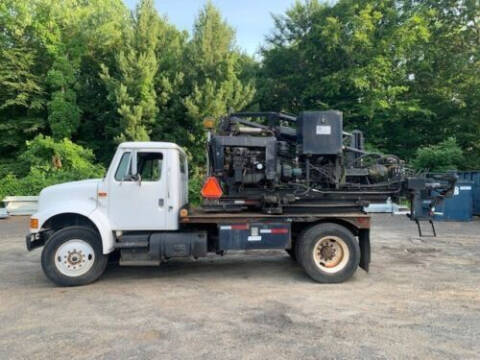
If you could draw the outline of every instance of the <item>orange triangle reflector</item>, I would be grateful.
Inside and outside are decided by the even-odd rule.
[[[223,192],[218,181],[216,177],[209,177],[204,184],[204,185],[201,191],[201,195],[206,198],[220,198],[223,194]]]

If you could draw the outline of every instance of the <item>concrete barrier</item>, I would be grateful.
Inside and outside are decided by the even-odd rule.
[[[38,196],[8,196],[3,199],[3,201],[5,204],[7,211],[9,215],[31,215],[37,211],[38,203]]]

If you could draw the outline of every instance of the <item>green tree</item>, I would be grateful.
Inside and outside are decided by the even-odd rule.
[[[108,88],[110,100],[115,104],[119,116],[117,133],[115,137],[116,142],[132,140],[142,141],[149,140],[149,136],[157,114],[156,94],[154,81],[158,68],[157,60],[155,55],[159,37],[158,36],[160,21],[152,0],[143,0],[138,4],[132,19],[132,26],[124,35],[125,50],[121,50],[116,57],[116,66],[114,72],[103,64],[101,76]]]
[[[141,0],[133,13],[129,12],[122,0],[57,1],[53,0],[5,0],[0,3],[0,185],[7,193],[20,194],[39,191],[40,187],[59,182],[98,175],[97,159],[106,164],[110,159],[116,143],[127,140],[167,140],[176,142],[186,147],[195,165],[203,158],[204,134],[201,123],[205,116],[220,116],[232,109],[240,110],[250,104],[253,95],[257,63],[235,46],[235,34],[211,3],[207,4],[198,16],[192,36],[177,29],[157,13],[152,0]],[[198,186],[201,178],[201,167],[192,168]]]
[[[424,112],[416,99],[409,96],[409,75],[407,65],[413,48],[427,42],[430,35],[424,14],[420,12],[403,12],[399,10],[399,3],[393,0],[371,1],[340,0],[333,5],[321,4],[315,0],[302,3],[298,2],[283,16],[275,17],[276,28],[262,52],[264,59],[259,81],[260,85],[258,100],[263,108],[296,112],[309,109],[337,109],[344,112],[347,127],[354,125],[368,131],[367,137],[376,145],[388,151],[405,155],[408,150],[404,145],[409,142],[416,131],[407,123]],[[390,141],[397,136],[402,136],[403,142]]]
[[[416,156],[412,162],[413,166],[418,169],[424,169],[436,172],[440,172],[462,168],[465,160],[462,150],[458,145],[454,137],[451,137],[437,144],[419,148],[416,152]]]
[[[16,168],[8,165],[10,159],[14,159],[25,148],[25,142],[40,133],[53,135],[57,139],[68,137],[77,140],[102,154],[111,155],[105,149],[112,148],[108,129],[115,128],[111,115],[113,107],[106,99],[105,83],[99,77],[101,63],[110,64],[114,59],[113,55],[121,45],[121,34],[128,20],[128,12],[122,0],[93,0],[86,2],[79,2],[71,0],[60,2],[51,0],[15,1],[10,0],[0,3],[0,130],[0,158],[7,172]]]
[[[480,2],[476,0],[427,0],[422,2],[412,1],[404,1],[407,12],[411,8],[428,13],[428,27],[430,31],[430,37],[427,45],[419,48],[412,54],[409,66],[409,71],[415,78],[410,84],[411,94],[418,98],[420,106],[425,109],[427,116],[417,119],[416,124],[418,145],[435,144],[453,135],[466,154],[464,168],[480,168],[480,16]]]
[[[81,57],[85,51],[78,24],[79,18],[78,13],[80,8],[72,1],[59,2],[50,0],[39,0],[37,6],[36,15],[37,19],[36,34],[46,55],[45,59],[51,65],[46,75],[46,85],[51,95],[47,105],[48,111],[48,121],[51,133],[55,139],[70,138],[78,129],[81,111],[77,103],[76,87]]]
[[[439,143],[454,133],[461,148],[469,155],[462,167],[480,167],[480,121],[479,106],[480,3],[476,0],[380,0],[340,0],[332,4],[322,4],[315,0],[297,3],[283,15],[275,16],[275,30],[262,50],[263,60],[258,76],[256,100],[261,108],[297,112],[308,109],[323,109],[334,108],[344,112],[346,127],[358,127],[365,131],[368,140],[379,149],[408,159],[413,157],[418,147]]]
[[[0,3],[0,163],[1,167],[0,176],[10,169],[15,168],[15,158],[24,148],[25,140],[31,138],[46,128],[45,107],[47,100],[43,75],[47,69],[40,63],[42,54],[38,41],[35,36],[36,21],[32,13],[36,6],[27,0],[6,0]]]
[[[205,132],[202,128],[202,120],[207,116],[219,117],[232,110],[239,111],[251,103],[256,89],[252,81],[242,82],[241,78],[244,73],[242,66],[245,62],[244,55],[235,47],[235,32],[222,18],[220,13],[211,2],[207,2],[195,21],[193,35],[187,50],[186,70],[188,78],[187,83],[190,93],[184,101],[189,121],[187,126],[189,146],[192,151],[194,163],[204,158],[202,150],[205,139]]]
[[[155,89],[157,96],[157,102],[158,110],[155,124],[153,128],[151,138],[158,141],[170,141],[185,145],[186,131],[185,108],[183,100],[188,94],[185,83],[185,61],[184,57],[188,39],[188,33],[179,31],[165,19],[161,19],[158,44],[156,52],[156,56],[158,63],[158,70],[155,79]]]
[[[100,76],[102,72],[101,65],[114,68],[116,61],[115,57],[124,47],[124,32],[128,30],[131,23],[130,13],[122,0],[89,0],[79,11],[80,19],[78,23],[80,36],[85,44],[85,50],[82,57],[76,84],[77,94],[77,103],[81,110],[81,123],[74,137],[76,143],[94,150],[97,159],[106,165],[111,159],[116,145],[114,139],[118,134],[118,114],[116,104],[108,100],[109,93],[106,85]]]

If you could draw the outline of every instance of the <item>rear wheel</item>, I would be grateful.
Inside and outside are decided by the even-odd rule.
[[[89,228],[80,226],[70,226],[62,229],[54,233],[47,242],[42,252],[42,269],[47,277],[56,284],[62,286],[75,286],[88,284],[98,279],[103,273],[108,262],[108,255],[102,254],[102,245],[99,235],[93,230]]]
[[[342,282],[350,278],[355,272],[358,266],[360,259],[360,252],[359,245],[352,233],[346,228],[338,224],[324,223],[312,227],[304,232],[297,241],[296,252],[298,261],[310,277],[317,282],[328,283],[337,283]]]

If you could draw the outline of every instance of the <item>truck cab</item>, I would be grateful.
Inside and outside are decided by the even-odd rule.
[[[43,241],[39,239],[44,231],[51,231],[66,225],[82,225],[87,224],[97,229],[102,236],[103,253],[108,254],[114,250],[113,232],[154,230],[161,231],[179,229],[178,212],[181,207],[188,203],[188,167],[186,153],[176,144],[164,142],[126,142],[119,146],[103,179],[85,180],[50,186],[41,191],[38,203],[38,211],[30,219],[31,247],[41,246]]]
[[[115,155],[103,181],[99,182],[97,196],[98,206],[110,223],[112,230],[117,231],[158,230],[179,230],[178,215],[179,209],[188,203],[188,167],[186,154],[178,145],[170,143],[154,142],[128,142],[120,145]]]
[[[43,271],[50,280],[61,286],[71,286],[88,284],[101,276],[113,254],[121,265],[157,265],[172,258],[184,257],[197,259],[211,253],[223,255],[228,251],[255,249],[283,249],[301,264],[312,279],[322,282],[341,282],[351,277],[359,265],[367,270],[370,256],[369,237],[369,216],[360,212],[337,214],[291,214],[271,215],[259,212],[213,213],[199,209],[188,209],[188,166],[185,151],[176,144],[164,142],[127,142],[119,145],[104,178],[78,181],[51,186],[42,190],[39,197],[38,210],[30,219],[29,234],[25,237],[28,251],[43,246],[41,261]]]

